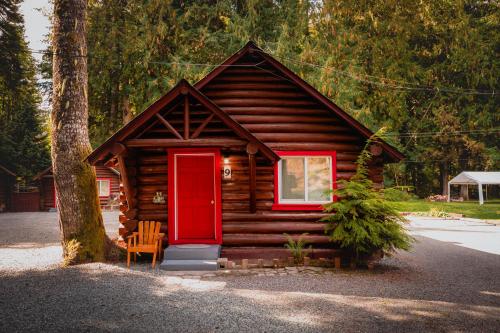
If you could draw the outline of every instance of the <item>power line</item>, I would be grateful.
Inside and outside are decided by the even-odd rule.
[[[430,91],[438,93],[442,92],[469,95],[495,95],[496,91],[476,90],[468,88],[457,89],[453,89],[445,87],[430,86],[413,83],[365,74],[356,74],[331,67],[296,60],[274,55],[278,59],[296,64],[305,65],[317,68],[330,70],[349,78],[357,81],[373,85],[385,87],[396,90],[421,91]],[[226,65],[207,63],[173,62],[153,61],[149,61],[146,63],[165,65],[191,66],[212,67],[255,67],[263,70],[263,68],[256,66],[262,63],[256,64],[236,64]],[[50,55],[55,55],[53,51],[35,50],[29,49],[31,53],[36,53]],[[65,55],[72,57],[93,57],[88,55]],[[383,81],[391,81],[399,84],[387,83]],[[375,79],[380,81],[370,80]]]
[[[418,136],[422,137],[424,136],[447,135],[455,135],[470,134],[493,133],[500,132],[500,128],[492,128],[488,129],[468,130],[454,131],[450,131],[446,132],[446,131],[423,132],[411,132],[391,133],[387,133],[381,136],[386,137],[411,137]]]
[[[331,70],[337,73],[358,81],[369,84],[388,87],[393,89],[400,90],[430,91],[437,92],[442,92],[455,93],[469,95],[496,95],[495,91],[476,90],[467,88],[459,89],[454,89],[443,87],[429,86],[410,83],[403,81],[397,81],[392,79],[365,74],[355,74],[332,67],[305,62],[274,55],[277,58],[283,61],[287,61],[295,64],[306,65],[317,68]],[[398,85],[365,79],[359,76],[377,79],[381,81],[392,81],[397,83],[401,83],[404,85]]]
[[[403,160],[397,163],[432,163],[447,162],[449,163],[461,161],[471,161],[471,159],[469,158],[467,159],[453,159],[429,160],[422,161],[416,160]],[[499,161],[500,159],[498,158],[490,158],[490,160],[495,161]]]

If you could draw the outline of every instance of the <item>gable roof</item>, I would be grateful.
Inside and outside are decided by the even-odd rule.
[[[352,117],[333,102],[285,66],[257,46],[253,41],[249,41],[244,47],[224,61],[224,62],[213,70],[206,76],[194,85],[197,89],[201,89],[225,70],[249,53],[254,53],[258,52],[260,56],[290,80],[301,88],[317,101],[328,109],[328,110],[342,119],[359,133],[366,138],[371,137],[374,133]],[[393,159],[398,162],[406,157],[395,148],[382,140],[379,141],[384,151]]]
[[[16,177],[16,174],[11,171],[5,167],[1,165],[0,166],[0,170],[1,170],[8,174],[9,175],[14,176],[12,177]]]
[[[52,172],[52,166],[50,166],[43,170],[33,177],[33,180],[38,180]],[[118,176],[120,175],[119,171],[112,167],[105,166]]]
[[[179,96],[188,94],[197,100],[201,104],[218,117],[221,121],[235,132],[238,136],[249,141],[257,146],[264,156],[273,161],[279,160],[279,156],[275,152],[242,126],[210,100],[197,89],[189,84],[186,80],[183,79],[165,95],[160,98],[145,110],[145,111],[138,115],[114,134],[100,146],[93,151],[87,158],[90,163],[93,164],[102,159],[109,154],[113,154],[113,145],[124,140],[129,136],[137,129],[151,119],[166,106],[177,99]]]
[[[461,173],[449,181],[449,184],[500,184],[500,172],[488,172],[466,171]]]

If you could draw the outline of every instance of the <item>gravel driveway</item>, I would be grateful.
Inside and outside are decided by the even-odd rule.
[[[62,269],[56,265],[60,254],[45,249],[58,247],[57,222],[54,215],[36,214],[18,218],[11,214],[0,214],[0,331],[122,331],[240,332],[328,332],[333,331],[362,332],[489,332],[500,331],[500,255],[495,254],[495,244],[478,250],[482,243],[500,244],[500,227],[471,222],[413,219],[411,229],[418,241],[411,252],[384,259],[381,265],[373,272],[344,270],[312,276],[305,274],[281,276],[216,276],[208,278],[181,277],[154,270],[143,264],[129,271],[123,265],[91,264]],[[16,250],[16,256],[28,256],[27,264],[23,261],[11,262],[8,251]],[[45,221],[33,226],[42,216]],[[105,218],[111,221],[117,217],[109,215]]]

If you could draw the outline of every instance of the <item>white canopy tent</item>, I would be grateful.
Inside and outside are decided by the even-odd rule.
[[[484,202],[483,198],[482,185],[500,185],[500,172],[476,172],[464,171],[458,175],[448,182],[448,203],[450,200],[450,185],[478,185],[479,203],[482,205]]]

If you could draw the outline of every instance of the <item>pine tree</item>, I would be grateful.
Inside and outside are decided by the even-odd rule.
[[[35,75],[36,71],[34,61],[24,40],[24,26],[23,19],[19,12],[19,0],[0,0],[0,164],[4,165],[15,171],[19,175],[28,179],[40,170],[46,167],[50,162],[49,158],[47,134],[43,127],[43,112],[39,109],[40,97],[36,83]]]
[[[352,253],[356,261],[365,261],[379,250],[389,254],[398,249],[409,250],[412,239],[404,228],[405,219],[392,207],[384,200],[382,192],[375,189],[372,182],[368,177],[368,164],[371,159],[370,146],[378,140],[380,132],[369,139],[357,160],[357,172],[349,181],[342,180],[338,182],[339,189],[333,191],[338,201],[325,205],[325,211],[331,214],[321,220],[328,222],[325,232],[329,235],[331,240],[339,243],[341,247]]]

